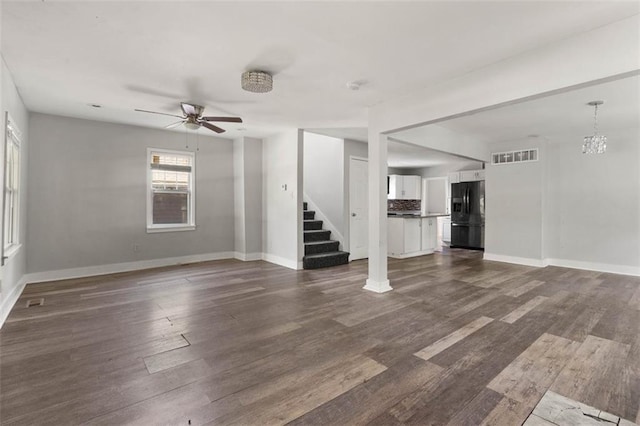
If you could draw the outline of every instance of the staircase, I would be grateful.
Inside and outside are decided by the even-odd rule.
[[[340,265],[347,264],[349,256],[348,252],[339,251],[339,242],[330,240],[331,231],[321,229],[323,225],[323,220],[315,220],[315,212],[307,209],[308,207],[306,202],[304,202],[304,229],[304,246],[305,254],[303,258],[303,269],[314,269]]]

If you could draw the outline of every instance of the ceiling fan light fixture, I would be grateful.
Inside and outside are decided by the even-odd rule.
[[[200,124],[197,123],[192,121],[185,121],[184,124],[187,129],[192,130],[197,130],[200,128]]]
[[[241,87],[246,91],[257,93],[263,93],[270,92],[273,87],[273,80],[272,75],[264,71],[254,70],[250,71],[246,71],[242,74],[241,79]]]

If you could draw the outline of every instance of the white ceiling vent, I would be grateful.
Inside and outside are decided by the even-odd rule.
[[[516,163],[529,162],[534,161],[538,161],[538,149],[536,148],[534,149],[529,149],[514,151],[494,153],[491,154],[492,161],[491,165],[496,165]]]

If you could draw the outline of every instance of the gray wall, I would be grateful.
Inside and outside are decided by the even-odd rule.
[[[208,136],[199,131],[199,150],[196,154],[196,231],[146,234],[146,201],[147,147],[181,150],[185,150],[185,133],[152,129],[40,114],[33,114],[30,126],[31,140],[29,171],[28,219],[29,223],[27,272],[39,272],[156,259],[234,251],[234,202],[232,141]],[[195,136],[189,133],[190,151],[195,149]],[[134,252],[134,244],[139,246],[139,251]]]
[[[540,142],[533,143],[528,140],[516,142],[493,144],[491,147],[493,152],[507,151],[512,149],[539,148],[540,161],[514,164],[492,166],[488,164],[486,168],[485,197],[486,214],[485,223],[485,253],[489,254],[539,260],[543,259],[543,203],[545,183],[545,144]]]
[[[552,259],[627,266],[640,268],[640,143],[640,130],[636,128],[625,131],[606,132],[609,141],[606,154],[600,155],[583,155],[580,151],[581,139],[577,138],[549,144],[548,179],[548,231],[546,235],[547,257]]]
[[[0,326],[17,298],[26,269],[27,245],[27,222],[28,172],[28,159],[30,147],[29,122],[29,115],[15,86],[11,75],[3,59],[0,58],[0,108],[2,131],[2,142],[0,146],[4,147],[5,117],[5,111],[8,111],[12,118],[19,127],[22,133],[21,148],[21,164],[20,187],[21,193],[19,219],[19,240],[22,245],[17,252],[8,259],[3,267],[0,285]],[[4,165],[4,149],[0,149],[0,164]],[[3,165],[0,169],[0,179],[4,173]]]
[[[485,254],[524,258],[546,264],[640,275],[640,145],[640,129],[634,128],[607,132],[609,140],[607,152],[601,155],[585,155],[581,153],[582,136],[556,137],[548,142],[531,140],[492,145],[494,152],[535,147],[540,147],[540,161],[510,165],[486,166],[486,223]]]
[[[249,260],[261,257],[262,249],[262,140],[245,137],[233,141],[235,204],[235,251],[237,256],[245,260]]]
[[[265,260],[294,269],[301,268],[301,263],[303,251],[302,234],[302,181],[303,139],[301,130],[291,130],[264,139],[263,150],[263,186],[262,190],[263,212],[263,252]]]

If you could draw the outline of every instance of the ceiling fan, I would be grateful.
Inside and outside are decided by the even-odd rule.
[[[177,117],[181,119],[180,121],[170,124],[164,128],[172,128],[182,124],[184,124],[188,129],[195,130],[202,126],[207,128],[217,133],[223,133],[225,130],[210,123],[211,121],[222,122],[227,122],[242,123],[242,119],[239,117],[228,117],[202,116],[204,110],[203,106],[181,102],[180,105],[184,116],[159,112],[137,109],[134,111]]]

